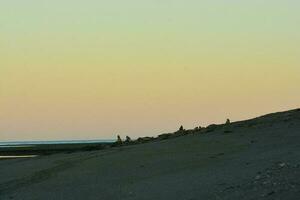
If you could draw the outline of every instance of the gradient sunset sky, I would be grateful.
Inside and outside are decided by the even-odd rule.
[[[115,138],[117,134],[135,137],[174,131],[181,125],[187,128],[214,123],[223,123],[229,117],[232,121],[246,119],[267,113],[300,107],[300,1],[292,0],[154,0],[111,0],[107,1],[97,0],[76,1],[66,0],[0,0],[0,141],[11,140],[103,139]]]

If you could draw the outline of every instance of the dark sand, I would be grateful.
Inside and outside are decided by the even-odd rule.
[[[73,153],[63,153],[39,156],[35,158],[4,160],[0,160],[0,199],[41,200],[47,199],[78,200],[87,200],[91,199],[100,200],[205,200],[265,199],[300,200],[300,109],[292,111],[273,114],[251,120],[213,127],[208,133],[207,130],[170,139],[142,144],[111,148],[95,151],[81,151]]]

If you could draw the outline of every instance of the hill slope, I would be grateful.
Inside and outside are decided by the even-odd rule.
[[[137,145],[113,148],[101,151],[83,152],[68,154],[58,154],[39,157],[32,159],[4,160],[0,161],[0,199],[67,199],[134,200],[163,200],[170,199],[174,200],[223,199],[273,199],[298,200],[300,196],[300,109],[286,112],[272,114],[249,120],[216,127],[207,134],[197,133],[166,140]]]

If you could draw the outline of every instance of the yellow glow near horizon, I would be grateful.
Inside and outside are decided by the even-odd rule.
[[[300,59],[300,26],[299,2],[288,0],[284,2],[270,1],[256,1],[230,2],[221,0],[215,1],[194,1],[184,2],[177,0],[160,2],[156,1],[148,2],[132,0],[126,2],[119,0],[108,2],[92,0],[84,3],[64,1],[45,1],[29,0],[25,2],[13,1],[0,2],[0,140],[98,139],[115,138],[116,134],[136,136],[152,135],[175,130],[182,124],[188,127],[224,122],[226,118],[238,120],[254,117],[261,114],[300,107]]]

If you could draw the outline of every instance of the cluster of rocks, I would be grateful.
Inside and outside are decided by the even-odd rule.
[[[199,127],[194,128],[196,129],[190,130],[185,130],[182,125],[177,132],[171,133],[166,133],[159,135],[156,137],[139,137],[139,138],[135,140],[131,140],[129,136],[126,136],[126,139],[124,140],[123,141],[119,135],[117,137],[117,141],[112,145],[115,146],[119,146],[128,145],[145,143],[153,141],[162,140],[164,140],[181,136],[197,132],[203,128]]]
[[[298,191],[299,191],[300,181],[299,183],[297,179],[292,179],[296,176],[297,177],[296,171],[299,170],[300,165],[299,164],[295,164],[293,165],[288,163],[282,162],[277,162],[279,163],[275,163],[272,167],[268,168],[262,172],[258,172],[257,176],[254,179],[253,183],[252,183],[256,188],[261,187],[259,188],[264,188],[264,192],[260,195],[263,196],[269,196],[274,194],[278,192],[282,192],[284,191],[288,192],[292,190],[296,190],[298,187]]]
[[[206,127],[201,127],[201,126],[186,130],[183,126],[180,126],[180,127],[176,132],[172,133],[167,133],[161,134],[156,137],[139,137],[139,138],[135,140],[130,140],[132,139],[128,136],[127,135],[125,140],[123,140],[121,138],[119,134],[117,137],[117,141],[111,146],[120,146],[138,144],[145,143],[153,141],[159,141],[174,138],[186,135],[199,133],[201,134],[208,133],[214,131],[218,128],[223,127],[228,127],[230,124],[231,123],[229,119],[227,119],[226,123],[221,125],[219,125],[213,124]],[[228,133],[232,131],[225,129],[224,128],[224,132]]]
[[[259,172],[254,176],[252,180],[248,181],[246,184],[238,185],[231,186],[226,188],[221,191],[221,194],[225,195],[225,193],[229,193],[233,195],[238,195],[234,197],[228,195],[232,198],[238,198],[239,194],[244,194],[242,195],[248,194],[254,199],[259,199],[263,198],[272,199],[284,199],[283,197],[287,195],[292,195],[296,193],[300,194],[300,184],[299,180],[300,172],[300,164],[291,164],[287,162],[277,162],[270,167],[264,170]]]

